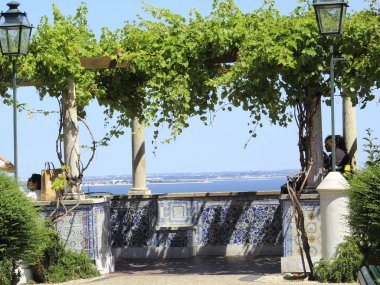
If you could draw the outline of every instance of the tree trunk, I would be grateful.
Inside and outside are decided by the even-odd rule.
[[[322,123],[321,108],[320,97],[314,98],[305,104],[305,109],[308,116],[307,124],[306,125],[308,137],[308,143],[306,143],[306,157],[308,161],[312,163],[311,169],[307,181],[307,188],[314,189],[318,186],[322,179],[323,159],[323,150]]]
[[[62,100],[63,118],[63,129],[64,151],[64,161],[66,166],[69,167],[69,171],[67,175],[67,187],[66,191],[68,194],[68,198],[74,199],[78,199],[81,192],[80,166],[79,141],[79,130],[77,120],[77,108],[75,104],[76,93],[75,88],[75,84],[74,80],[68,80],[68,86],[67,93],[63,96]]]

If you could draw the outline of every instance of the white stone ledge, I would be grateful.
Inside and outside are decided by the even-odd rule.
[[[300,200],[319,200],[320,196],[318,193],[314,193],[312,194],[301,194],[299,197]],[[282,194],[279,196],[279,200],[290,200],[290,195],[288,194]]]
[[[310,269],[306,258],[305,256],[302,262],[301,256],[292,256],[290,257],[281,257],[281,272],[284,273],[291,273],[304,272],[304,267],[305,265],[306,271],[306,272],[310,272]],[[314,264],[319,261],[321,260],[321,256],[316,256],[311,258],[313,263]],[[303,264],[304,261],[304,265]]]
[[[109,202],[111,201],[111,197],[105,197],[101,198],[92,198],[88,199],[88,198],[81,200],[79,200],[79,205],[91,205],[104,203]],[[57,202],[55,201],[35,201],[34,204],[36,206],[56,206]],[[65,205],[69,205],[70,206],[78,204],[78,200],[64,200],[61,202]]]
[[[195,198],[208,197],[267,197],[265,196],[276,198],[280,195],[280,191],[275,190],[271,191],[239,192],[204,192],[182,193],[174,193],[162,194],[140,195],[114,195],[112,199],[114,200],[118,200],[136,198],[147,198],[145,199],[154,198],[190,198],[197,197]]]

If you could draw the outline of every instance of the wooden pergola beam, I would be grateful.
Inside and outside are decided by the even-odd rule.
[[[125,61],[117,62],[117,60],[112,58],[108,56],[103,56],[99,57],[80,57],[80,62],[84,69],[92,70],[90,69],[107,69],[118,68],[120,69],[129,67],[130,62]],[[208,62],[211,64],[216,64],[231,63],[235,62],[238,58],[238,54],[232,53],[233,54],[229,54],[216,58],[212,59]],[[26,79],[17,80],[17,86],[22,87],[32,87],[36,85],[34,83]],[[224,73],[228,72],[228,68],[220,67],[219,73]],[[11,83],[9,81],[9,85],[6,84],[7,87],[11,87]]]
[[[30,81],[19,81],[21,82],[17,82],[17,86],[20,87],[33,87],[36,85],[34,84]],[[9,87],[11,87],[11,84],[9,84]]]
[[[86,69],[99,69],[120,68],[127,68],[130,64],[131,63],[125,61],[117,62],[117,60],[112,58],[108,56],[103,56],[101,57],[81,57],[80,60],[82,66]]]
[[[127,68],[130,64],[130,62],[124,61],[119,62],[115,59],[110,58],[112,57],[107,56],[103,56],[101,57],[81,57],[80,60],[81,64],[84,68],[85,69],[98,69],[121,68]],[[220,57],[216,58],[210,60],[209,63],[215,64],[222,63],[228,63],[237,62],[235,61],[239,58],[238,57],[237,53],[230,53],[232,54],[227,54]]]

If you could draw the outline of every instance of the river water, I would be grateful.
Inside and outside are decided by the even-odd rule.
[[[273,177],[269,178],[263,178],[239,180],[215,180],[203,182],[185,183],[150,183],[146,186],[151,190],[152,194],[179,193],[204,192],[242,192],[261,191],[280,190],[280,188],[286,181],[286,177]],[[104,185],[96,186],[90,185],[92,186],[83,186],[82,188],[85,193],[90,192],[109,192],[115,195],[119,195],[128,194],[129,189],[133,186],[129,185]]]

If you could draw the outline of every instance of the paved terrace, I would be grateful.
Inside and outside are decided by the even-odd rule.
[[[140,259],[118,260],[116,263],[116,272],[92,279],[71,281],[59,284],[114,285],[202,285],[223,285],[266,284],[270,285],[281,284],[307,284],[311,285],[322,284],[326,284],[313,281],[309,281],[302,279],[297,279],[282,275],[280,265],[280,257],[246,256],[224,257],[198,257],[200,256],[186,259]]]

